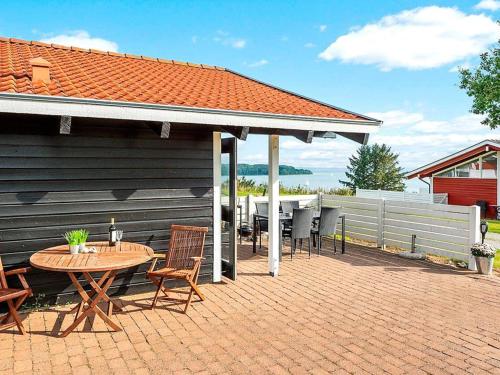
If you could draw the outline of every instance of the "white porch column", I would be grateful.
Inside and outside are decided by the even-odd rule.
[[[221,244],[221,132],[214,132],[213,135],[213,282],[220,282],[222,275]]]
[[[279,271],[279,224],[280,226],[279,217],[279,135],[269,135],[268,142],[268,185],[269,207],[269,233],[268,256],[268,267],[270,275],[277,278]]]

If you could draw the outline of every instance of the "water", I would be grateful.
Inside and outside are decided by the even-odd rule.
[[[346,178],[344,169],[336,168],[307,168],[314,173],[311,175],[288,175],[280,176],[280,180],[283,185],[287,187],[292,187],[301,186],[313,189],[322,188],[327,189],[342,187],[344,186],[338,180],[345,180]],[[418,192],[420,187],[421,188],[427,189],[427,185],[416,179],[406,181],[407,188],[405,190],[413,192]],[[257,184],[267,183],[268,179],[268,175],[262,175],[260,176],[243,176],[247,179],[255,180]]]

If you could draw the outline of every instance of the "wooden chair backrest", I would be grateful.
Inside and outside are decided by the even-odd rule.
[[[3,269],[3,265],[0,256],[0,288],[8,288],[6,279],[4,270]]]
[[[208,227],[203,227],[172,225],[169,246],[169,248],[166,254],[166,267],[178,269],[193,269],[195,262],[191,257],[202,257],[206,233],[208,233]]]

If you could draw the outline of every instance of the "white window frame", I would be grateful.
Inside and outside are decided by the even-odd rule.
[[[483,158],[498,153],[495,151],[491,151],[493,152],[488,152],[479,156],[480,157],[475,157],[468,159],[468,160],[456,165],[447,168],[433,174],[432,175],[433,177],[442,178],[457,178],[461,179],[474,178],[472,177],[463,177],[457,176],[456,169],[457,168],[461,166],[465,165],[476,159],[480,160],[479,161],[480,169],[480,179],[496,179],[499,177],[498,176],[494,178],[487,178],[483,177]],[[455,170],[455,175],[454,177],[446,176],[439,175],[449,171],[451,170]],[[497,167],[499,163],[498,157],[497,158]]]

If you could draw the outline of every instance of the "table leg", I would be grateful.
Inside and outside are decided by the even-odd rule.
[[[87,281],[94,289],[94,290],[89,293],[89,297],[92,298],[96,293],[96,291],[99,291],[107,278],[111,272],[112,271],[107,271],[101,278],[101,279],[96,283],[94,278],[88,273],[83,274]],[[114,304],[107,294],[104,294],[102,298],[105,301],[110,305],[112,309],[111,311],[116,311],[120,312],[124,310],[120,307]],[[108,314],[109,316],[112,314]]]
[[[70,333],[88,316],[93,312],[96,314],[115,331],[121,331],[121,327],[116,323],[105,313],[101,310],[98,304],[105,296],[109,299],[106,293],[110,286],[111,286],[116,275],[116,271],[112,271],[107,274],[107,279],[103,282],[103,286],[101,287],[94,281],[91,285],[95,292],[96,296],[93,300],[82,286],[73,272],[69,272],[68,275],[81,297],[83,302],[88,304],[88,306],[81,314],[61,335],[61,337],[65,337]],[[83,273],[83,274],[87,280],[92,279],[88,272]]]
[[[76,311],[76,313],[75,318],[76,320],[83,310],[85,303],[86,302],[82,300],[78,305],[74,307],[71,311],[72,312]],[[105,281],[108,277],[111,271],[107,271],[99,280],[97,284],[98,284],[101,288]],[[110,300],[105,298],[106,301],[113,306],[113,310],[119,312],[123,311],[124,310],[120,307],[116,305],[112,304]],[[93,290],[88,293],[90,298],[94,298],[92,297],[97,293]]]
[[[342,246],[341,253],[344,254],[345,252],[345,245],[346,247],[345,238],[346,233],[345,228],[345,222],[346,224],[345,216],[342,216],[341,220],[342,226]]]

